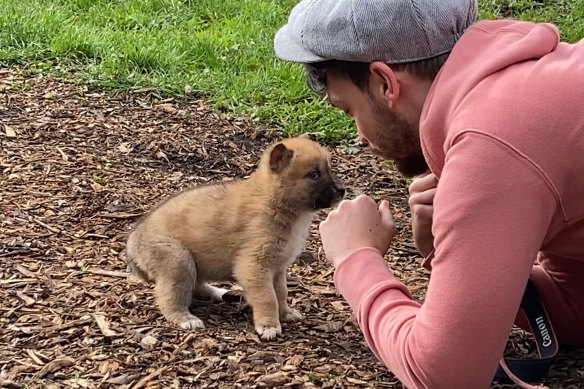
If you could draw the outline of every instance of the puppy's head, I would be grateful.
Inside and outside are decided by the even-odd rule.
[[[301,210],[308,210],[313,211],[334,206],[344,198],[345,189],[342,183],[331,171],[331,158],[329,152],[317,143],[305,137],[298,137],[286,139],[271,146],[264,154],[262,160],[262,166],[277,182],[282,191],[282,196],[287,202]]]

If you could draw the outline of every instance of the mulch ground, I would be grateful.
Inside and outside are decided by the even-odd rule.
[[[190,333],[171,326],[158,314],[149,285],[127,280],[124,246],[131,224],[163,198],[190,186],[245,177],[254,170],[262,150],[277,137],[275,132],[253,125],[241,118],[228,119],[209,108],[203,100],[178,101],[162,100],[148,90],[114,94],[74,81],[29,74],[21,69],[0,68],[0,387],[86,388],[326,387],[403,387],[368,350],[351,311],[334,287],[332,270],[324,258],[316,230],[317,222],[326,216],[325,210],[317,216],[305,252],[291,268],[289,282],[291,305],[305,314],[304,322],[283,325],[283,336],[276,341],[262,342],[254,332],[250,308],[238,301],[198,305],[192,310],[207,324],[207,329]],[[349,198],[364,192],[377,199],[390,198],[399,233],[387,258],[394,272],[406,283],[416,298],[423,300],[428,279],[409,235],[406,183],[386,163],[366,153],[348,154],[341,149],[332,149],[335,170],[347,186]],[[562,355],[546,383],[553,388],[584,388],[584,355],[574,352]],[[509,342],[508,353],[532,354],[535,347],[527,335],[517,331]]]

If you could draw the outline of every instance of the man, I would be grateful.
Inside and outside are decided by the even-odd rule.
[[[303,0],[292,10],[288,22],[275,36],[276,54],[282,59],[306,64],[310,87],[327,95],[331,103],[354,118],[362,141],[376,152],[395,161],[399,170],[408,176],[428,173],[411,184],[410,195],[414,240],[432,273],[424,304],[413,301],[405,285],[393,276],[382,257],[389,248],[395,229],[387,201],[378,205],[366,195],[340,204],[319,227],[326,256],[336,268],[335,283],[356,314],[365,337],[374,354],[409,388],[487,388],[491,383],[515,320],[525,326],[518,309],[529,278],[535,283],[561,343],[584,346],[584,90],[584,41],[572,45],[560,42],[556,26],[513,21],[475,21],[477,6],[476,0]]]

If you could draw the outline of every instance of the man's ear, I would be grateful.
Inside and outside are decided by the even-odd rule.
[[[375,97],[380,98],[386,101],[388,108],[394,109],[400,95],[400,84],[392,68],[385,63],[378,61],[371,63],[370,68],[371,77],[369,89],[374,96]]]
[[[270,153],[270,167],[274,172],[278,173],[282,171],[285,167],[289,165],[292,159],[294,152],[286,147],[283,143],[277,143],[272,149]]]

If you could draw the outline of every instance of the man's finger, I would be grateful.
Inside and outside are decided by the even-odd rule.
[[[429,219],[431,220],[433,216],[433,210],[434,210],[432,205],[420,205],[412,209],[413,216],[414,216],[420,219]]]
[[[413,177],[415,181],[416,180],[417,180],[427,176],[433,173],[429,170],[425,172],[420,174]]]
[[[383,200],[380,204],[379,206],[379,210],[381,217],[383,223],[387,225],[389,224],[393,224],[394,222],[392,214],[389,206],[389,202],[387,200]]]
[[[408,200],[410,207],[413,205],[418,204],[428,204],[426,205],[432,204],[437,190],[436,188],[432,188],[423,192],[416,193],[410,196]]]
[[[371,203],[375,204],[375,201],[369,196],[364,194],[360,194],[355,200],[356,202]]]
[[[415,180],[409,187],[409,193],[422,192],[432,188],[435,188],[438,184],[438,180],[434,174],[429,174],[421,178]]]

